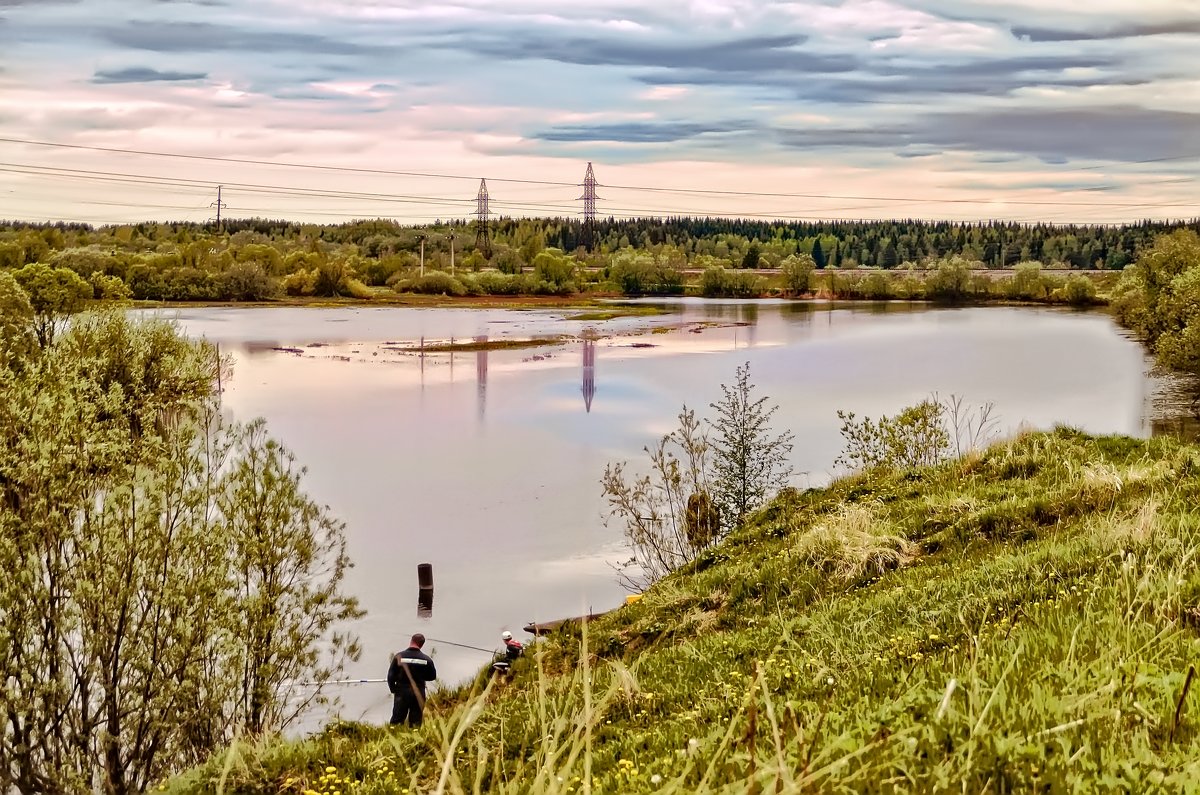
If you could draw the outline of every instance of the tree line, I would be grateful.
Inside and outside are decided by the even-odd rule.
[[[278,731],[325,698],[321,690],[297,684],[334,677],[358,652],[357,641],[340,627],[362,613],[342,588],[348,567],[343,525],[303,492],[301,467],[258,421],[241,426],[223,418],[216,383],[230,366],[210,344],[185,339],[166,321],[133,319],[117,309],[68,316],[67,309],[39,312],[12,272],[0,273],[0,522],[0,792],[136,794],[242,736]]]
[[[266,219],[234,219],[220,229],[193,223],[146,223],[99,227],[82,224],[0,223],[0,269],[13,271],[36,264],[68,270],[89,284],[94,298],[131,298],[164,301],[265,300],[286,295],[371,298],[374,288],[391,287],[402,291],[510,294],[560,294],[611,279],[611,271],[623,258],[649,256],[667,281],[677,280],[666,271],[783,269],[790,258],[810,258],[816,270],[866,268],[909,270],[954,257],[982,267],[1007,269],[1023,262],[1040,262],[1053,269],[1124,269],[1160,235],[1180,229],[1200,230],[1200,222],[1146,222],[1122,226],[1073,226],[907,221],[837,222],[779,222],[706,218],[597,220],[594,251],[584,251],[581,221],[566,218],[500,219],[492,222],[486,248],[477,247],[474,224],[442,221],[418,228],[380,219],[325,226]],[[490,277],[456,284],[441,277],[422,283],[423,276],[450,272],[456,278],[464,273],[495,272],[512,278]]]

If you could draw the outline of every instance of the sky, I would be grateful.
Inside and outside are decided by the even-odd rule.
[[[1105,223],[1200,216],[1200,0],[833,0],[503,0],[0,0],[0,218],[118,223],[141,220],[208,220],[220,184],[224,215],[336,222],[385,216],[409,224],[472,216],[480,178],[488,178],[491,214],[578,216],[585,166],[594,163],[601,216],[717,215],[791,220],[901,218]]]

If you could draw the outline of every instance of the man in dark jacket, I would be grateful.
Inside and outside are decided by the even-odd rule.
[[[413,634],[408,648],[394,655],[389,668],[387,678],[389,688],[394,697],[393,711],[390,723],[421,726],[426,697],[425,684],[436,679],[436,672],[434,661],[420,650],[426,641],[422,633]]]

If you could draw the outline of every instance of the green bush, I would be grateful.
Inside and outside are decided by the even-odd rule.
[[[476,282],[486,295],[519,295],[528,291],[528,282],[523,276],[500,273],[492,271],[486,271],[478,274],[475,278]]]
[[[817,266],[811,255],[807,254],[790,255],[781,263],[780,267],[787,291],[794,295],[799,295],[809,291],[812,285],[812,278]]]
[[[706,269],[701,276],[701,294],[708,297],[743,298],[753,298],[761,295],[764,288],[764,280],[753,273],[741,271],[731,271],[719,266],[713,266]]]
[[[301,269],[284,277],[280,286],[287,295],[296,297],[303,296],[310,296],[315,293],[316,275],[316,270]]]
[[[25,252],[23,247],[19,243],[4,241],[0,241],[0,269],[16,269],[22,267],[25,263]]]
[[[480,284],[476,274],[467,274],[462,276],[457,277],[464,288],[466,296],[480,296],[488,294]]]
[[[262,301],[275,297],[279,290],[278,282],[269,274],[269,260],[263,259],[238,260],[219,276],[219,288],[223,299],[239,301]]]
[[[365,259],[356,269],[366,283],[373,286],[391,286],[388,281],[405,271],[417,265],[417,259],[407,251],[397,254],[386,255],[378,259]]]
[[[1080,273],[1069,278],[1061,290],[1064,300],[1074,306],[1085,306],[1096,302],[1097,288],[1091,278]]]
[[[89,281],[93,289],[94,298],[98,299],[119,301],[129,299],[133,293],[123,280],[116,276],[109,276],[98,271],[91,274]]]
[[[359,280],[355,278],[349,278],[346,283],[346,292],[349,297],[364,300],[368,300],[374,297],[374,292],[369,287]]]
[[[971,263],[958,256],[943,259],[937,262],[933,272],[926,278],[925,287],[927,296],[932,299],[947,302],[963,301],[971,293]]]
[[[885,300],[894,297],[892,286],[894,279],[890,275],[878,270],[874,270],[862,280],[860,286],[862,297],[871,300]]]
[[[1042,263],[1034,261],[1018,263],[1013,269],[1013,273],[1006,284],[1006,294],[1011,298],[1019,300],[1043,300],[1049,293],[1047,280],[1042,274]]]
[[[456,278],[447,273],[440,271],[430,271],[423,276],[397,283],[395,288],[397,292],[409,292],[423,294],[462,296],[468,294],[465,286]]]
[[[490,264],[502,273],[512,275],[520,274],[524,271],[525,262],[516,250],[508,248],[499,249],[494,253]]]
[[[574,286],[576,271],[576,263],[557,249],[550,248],[544,250],[537,254],[533,261],[535,279],[554,285],[556,292],[563,291],[567,293],[574,292]]]
[[[614,255],[609,271],[609,277],[625,295],[681,295],[684,290],[684,277],[682,272],[651,254],[626,249]]]

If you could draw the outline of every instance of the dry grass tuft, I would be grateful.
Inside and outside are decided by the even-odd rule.
[[[906,539],[889,532],[876,509],[862,503],[847,505],[822,523],[813,527],[799,537],[796,543],[796,555],[805,564],[830,573],[840,579],[853,580],[869,574],[881,574],[910,564],[917,556],[916,547]]]

